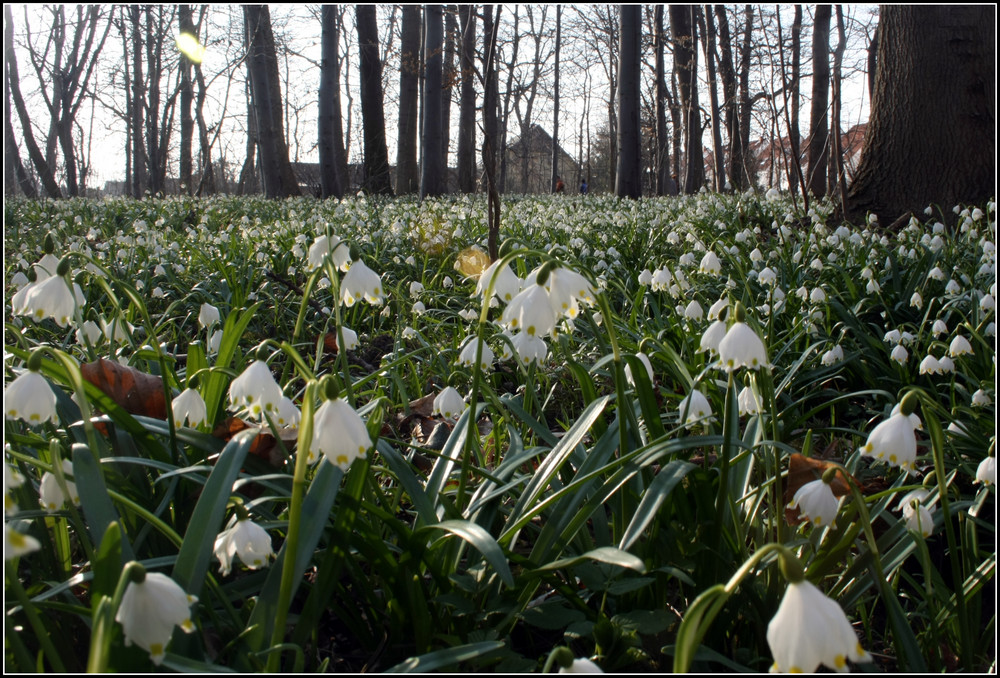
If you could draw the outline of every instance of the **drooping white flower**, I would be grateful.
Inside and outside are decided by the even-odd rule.
[[[199,391],[191,388],[187,388],[171,401],[171,405],[174,421],[177,426],[183,425],[186,420],[191,427],[196,427],[207,422],[207,406]]]
[[[766,349],[760,337],[745,323],[737,321],[730,327],[718,346],[718,350],[723,369],[728,372],[744,367],[755,370],[767,365]]]
[[[381,305],[384,300],[384,292],[381,282],[380,276],[370,269],[363,261],[359,260],[353,262],[341,282],[341,300],[347,307],[351,307],[363,297],[371,305]]]
[[[341,329],[343,333],[344,346],[344,350],[351,351],[355,349],[359,346],[359,342],[357,332],[343,325]]]
[[[748,385],[743,387],[740,391],[737,397],[738,412],[741,416],[757,414],[759,412],[759,408],[756,395],[752,387]]]
[[[976,482],[981,482],[987,485],[996,485],[996,457],[991,455],[984,458],[977,467],[976,478]]]
[[[919,366],[919,374],[938,374],[942,372],[940,362],[932,354],[928,354],[921,362]]]
[[[4,557],[6,561],[41,549],[40,543],[32,536],[19,532],[12,527],[11,524],[5,521],[5,534]]]
[[[831,349],[825,352],[821,357],[821,363],[826,366],[829,366],[843,360],[844,357],[843,348],[838,344]]]
[[[345,271],[350,263],[350,252],[347,243],[342,242],[338,236],[334,235],[329,236],[323,235],[316,239],[309,249],[307,259],[306,270],[311,271],[321,266],[326,257],[330,256],[332,262],[337,269]]]
[[[53,276],[37,282],[23,290],[24,295],[21,299],[22,304],[21,308],[14,308],[15,314],[31,316],[35,321],[40,321],[47,317],[52,317],[60,327],[64,327],[72,320],[78,299],[63,276]]]
[[[265,413],[274,413],[283,396],[282,390],[273,377],[266,363],[260,360],[256,360],[238,377],[232,381],[229,391],[229,398],[234,408],[247,408],[252,416],[263,419]]]
[[[412,298],[418,298],[424,290],[424,285],[418,281],[411,281],[409,288],[409,293]]]
[[[652,383],[654,379],[654,374],[652,366],[648,357],[645,353],[640,352],[635,355],[645,367],[649,378],[650,383]],[[626,364],[624,371],[628,383],[635,387],[635,383],[630,365]]]
[[[274,417],[274,422],[276,426],[285,428],[296,426],[299,422],[301,417],[301,413],[292,400],[288,397],[284,395],[279,402]]]
[[[987,392],[982,389],[978,389],[971,397],[971,405],[974,407],[982,407],[992,405],[992,400]]]
[[[806,580],[790,583],[777,612],[768,625],[767,638],[774,660],[772,671],[812,673],[822,664],[833,670],[844,671],[847,667],[847,660],[858,662],[871,661],[871,657],[862,647],[851,625],[839,604],[827,597],[815,586]]]
[[[526,332],[518,332],[511,337],[514,350],[518,355],[520,361],[525,364],[533,362],[541,362],[546,358],[548,350],[545,341],[539,337],[527,334]]]
[[[690,301],[684,309],[684,315],[688,320],[699,321],[703,318],[704,312],[702,307],[696,299],[691,301]]]
[[[886,461],[893,466],[897,466],[908,472],[914,470],[917,449],[914,423],[910,417],[898,412],[876,426],[869,435],[867,442],[860,450],[862,454]]]
[[[890,353],[890,358],[901,365],[905,364],[908,360],[909,353],[902,344],[897,344]]]
[[[703,273],[716,274],[721,274],[721,263],[718,257],[713,251],[709,250],[703,257],[699,265],[699,271]]]
[[[457,390],[453,387],[447,386],[434,398],[432,414],[441,416],[447,419],[458,419],[467,406],[464,400]]]
[[[234,525],[217,536],[214,545],[214,553],[220,562],[220,573],[224,576],[228,575],[231,569],[234,556],[238,556],[239,560],[249,568],[254,570],[267,565],[269,561],[274,555],[270,536],[264,528],[252,521],[247,519],[242,520],[238,519]]]
[[[4,391],[4,407],[6,419],[20,419],[33,426],[39,425],[47,421],[56,422],[56,405],[57,399],[48,382],[40,373],[32,370],[24,370]]]
[[[591,304],[595,303],[595,295],[593,287],[585,277],[576,271],[563,267],[555,267],[550,272],[545,286],[549,293],[550,302],[557,313],[565,316],[571,319],[577,316],[580,302]]]
[[[318,454],[322,453],[331,462],[345,472],[354,460],[365,455],[372,446],[372,442],[362,419],[350,404],[339,398],[323,401],[315,413],[312,442],[310,446],[308,460],[311,463],[318,459]]]
[[[603,670],[592,661],[585,658],[575,658],[569,667],[560,667],[558,673],[603,673]]]
[[[548,292],[542,285],[530,284],[515,296],[504,311],[502,321],[510,330],[521,330],[531,336],[542,337],[550,333],[554,327],[557,320],[557,314],[550,301]]]
[[[67,459],[62,459],[61,468],[65,479],[67,496],[61,487],[55,474],[49,471],[44,472],[39,485],[39,496],[41,506],[48,512],[59,511],[68,498],[75,505],[79,505],[80,500],[75,483],[70,480],[73,474],[72,462]]]
[[[499,267],[501,259],[496,259],[478,278],[475,294],[482,297],[495,273],[496,279],[493,284],[494,296],[505,303],[509,303],[521,290],[521,280],[512,272],[507,264]]]
[[[908,530],[916,531],[925,538],[930,536],[933,531],[933,516],[928,506],[924,503],[929,495],[927,490],[922,488],[911,491],[898,502]]]
[[[196,597],[188,594],[166,574],[146,572],[143,582],[129,581],[115,619],[122,625],[126,646],[135,644],[147,651],[155,665],[161,664],[165,656],[165,649],[171,638],[175,625],[190,634],[195,628],[190,617],[190,606],[197,601]]]
[[[679,403],[678,410],[680,415],[686,425],[690,425],[702,419],[712,417],[712,411],[711,406],[707,398],[699,390],[694,390]]]
[[[763,285],[773,285],[776,281],[777,273],[767,265],[758,273],[758,281]]]
[[[948,331],[947,324],[941,319],[936,319],[932,325],[931,333],[935,338],[941,334],[946,334]]]
[[[831,524],[835,521],[840,501],[833,493],[831,485],[818,478],[801,486],[796,492],[788,508],[798,507],[801,514],[817,527]]]
[[[966,354],[973,354],[973,350],[969,341],[963,335],[956,335],[950,344],[949,349],[949,355],[954,358]]]
[[[457,362],[461,365],[467,367],[473,367],[476,363],[476,353],[479,342],[478,337],[474,336],[467,339],[460,351]],[[481,357],[479,363],[480,369],[485,371],[490,369],[495,358],[494,353],[488,345],[483,342]]]
[[[203,328],[208,328],[220,322],[220,313],[218,308],[208,303],[203,303],[200,308],[198,319],[199,325]]]

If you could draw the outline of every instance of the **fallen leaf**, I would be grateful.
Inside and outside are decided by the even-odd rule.
[[[227,441],[241,431],[253,428],[259,432],[251,443],[249,453],[261,459],[274,468],[279,469],[284,465],[284,457],[272,433],[267,429],[252,425],[237,417],[231,416],[216,426],[212,433],[214,437]],[[284,429],[279,431],[279,435],[286,448],[290,451],[298,440],[298,429]]]
[[[166,420],[166,404],[162,378],[151,375],[113,361],[98,358],[96,362],[82,364],[80,368],[83,378],[98,388],[128,413]]]
[[[785,482],[784,502],[786,522],[790,525],[796,525],[803,522],[798,507],[792,509],[786,508],[794,497],[795,493],[805,484],[821,478],[826,470],[837,465],[831,462],[805,456],[794,452],[789,458],[789,469]],[[857,480],[838,469],[831,483],[833,494],[838,498],[850,494],[850,487],[848,478],[857,484]]]

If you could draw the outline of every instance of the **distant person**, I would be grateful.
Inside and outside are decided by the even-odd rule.
[[[561,177],[557,176],[556,179],[555,189],[555,193],[564,193],[565,189],[565,185]]]
[[[589,188],[586,179],[583,179],[580,186],[579,191],[581,195],[586,195],[588,192]]]

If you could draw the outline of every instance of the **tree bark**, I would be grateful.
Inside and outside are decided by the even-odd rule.
[[[441,5],[426,5],[424,12],[425,36],[423,96],[424,103],[421,136],[422,157],[420,187],[420,198],[442,195],[445,175],[442,159],[442,90],[443,43],[442,10]]]
[[[936,203],[950,216],[952,205],[985,201],[995,190],[996,63],[995,58],[996,6],[880,6],[875,84],[869,125],[863,143],[861,162],[848,194],[847,209],[848,218],[860,218],[867,212],[877,213],[886,224]]]
[[[791,117],[789,128],[789,140],[792,156],[791,168],[793,173],[789,181],[791,190],[795,192],[799,189],[802,158],[800,143],[800,128],[799,124],[800,102],[800,80],[802,9],[802,5],[795,5],[792,28],[791,78],[789,84],[791,103],[790,107]]]
[[[460,58],[461,72],[461,91],[457,159],[457,167],[459,190],[464,193],[473,193],[476,189],[475,135],[475,119],[476,99],[474,77],[475,71],[474,60],[475,56],[476,16],[470,5],[459,5],[460,28],[462,35]]]
[[[376,7],[372,5],[356,5],[356,21],[359,41],[361,100],[363,123],[364,153],[364,175],[363,184],[366,191],[373,194],[392,195],[391,178],[386,144],[382,79],[382,67],[379,51],[376,16]]]
[[[404,5],[402,9],[401,29],[398,134],[395,194],[402,195],[416,193],[419,188],[419,166],[417,160],[417,139],[418,101],[420,66],[420,37],[422,20],[419,5]]]
[[[714,18],[710,6],[706,5],[703,13],[700,6],[697,10],[699,18],[699,26],[704,26],[705,39],[703,44],[709,81],[710,107],[714,157],[714,173],[715,191],[723,191],[726,183],[724,154],[721,133],[721,117],[717,91],[716,62],[716,30]]]
[[[684,119],[686,170],[683,184],[685,193],[690,194],[696,193],[701,187],[704,181],[704,163],[697,77],[698,70],[696,24],[693,18],[694,6],[669,5],[670,21],[675,48],[674,53],[675,68],[680,92],[680,102]]]
[[[321,58],[319,96],[318,140],[321,176],[321,198],[326,199],[332,197],[341,198],[344,194],[345,177],[341,176],[341,168],[344,154],[340,104],[339,61],[339,44],[340,24],[338,7],[324,4],[321,9]]]
[[[826,195],[826,172],[829,150],[828,110],[830,75],[829,52],[829,38],[831,18],[831,5],[817,5],[815,11],[812,47],[813,70],[812,87],[812,101],[810,117],[810,133],[808,151],[808,190],[818,198]]]
[[[715,5],[714,7],[718,28],[720,52],[719,59],[719,74],[723,87],[723,107],[725,111],[725,124],[728,142],[727,153],[727,178],[730,185],[734,190],[743,190],[747,187],[741,169],[742,159],[742,145],[740,141],[738,93],[731,37],[727,12],[724,5]]]
[[[550,190],[555,192],[559,176],[559,144],[558,140],[559,136],[560,74],[561,23],[562,6],[557,4],[556,9],[555,65],[554,70],[554,84],[553,97],[554,101],[552,142],[551,147],[551,165]]]
[[[298,183],[290,163],[284,134],[282,118],[282,106],[276,53],[268,6],[243,5],[247,34],[247,63],[258,130],[258,146],[263,187],[266,198],[281,198],[300,195]]]
[[[184,53],[180,57],[180,125],[179,168],[179,179],[181,186],[181,192],[190,195],[193,191],[193,158],[192,154],[194,131],[194,120],[192,112],[193,99],[192,60]],[[178,6],[178,24],[180,33],[197,37],[190,5],[183,4]]]
[[[663,4],[658,4],[654,11],[655,88],[656,95],[655,100],[656,134],[655,146],[656,152],[655,164],[656,172],[656,196],[675,195],[677,191],[675,182],[671,187],[672,182],[669,157],[669,141],[666,122],[667,92],[665,69],[665,49],[664,8]]]
[[[453,95],[453,90],[457,81],[457,72],[455,64],[457,27],[455,6],[444,7],[444,57],[442,65],[441,116],[441,158],[444,174],[442,181],[442,192],[449,192],[448,174],[451,136],[451,110]]]
[[[484,26],[483,73],[484,105],[483,109],[484,125],[484,140],[482,151],[488,203],[487,217],[488,221],[488,252],[491,260],[496,260],[499,255],[500,200],[496,182],[496,156],[498,89],[498,77],[496,65],[496,48],[500,9],[501,5],[497,5],[497,14],[495,18],[489,5],[483,7]]]
[[[641,7],[637,5],[621,5],[620,10],[618,100],[619,121],[618,126],[618,158],[615,189],[617,197],[641,198],[641,154],[639,88],[640,66]]]

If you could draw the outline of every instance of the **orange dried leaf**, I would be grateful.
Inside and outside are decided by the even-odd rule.
[[[162,378],[98,357],[96,362],[82,364],[80,369],[84,379],[98,388],[118,405],[131,414],[161,419],[166,419],[166,403]]]

